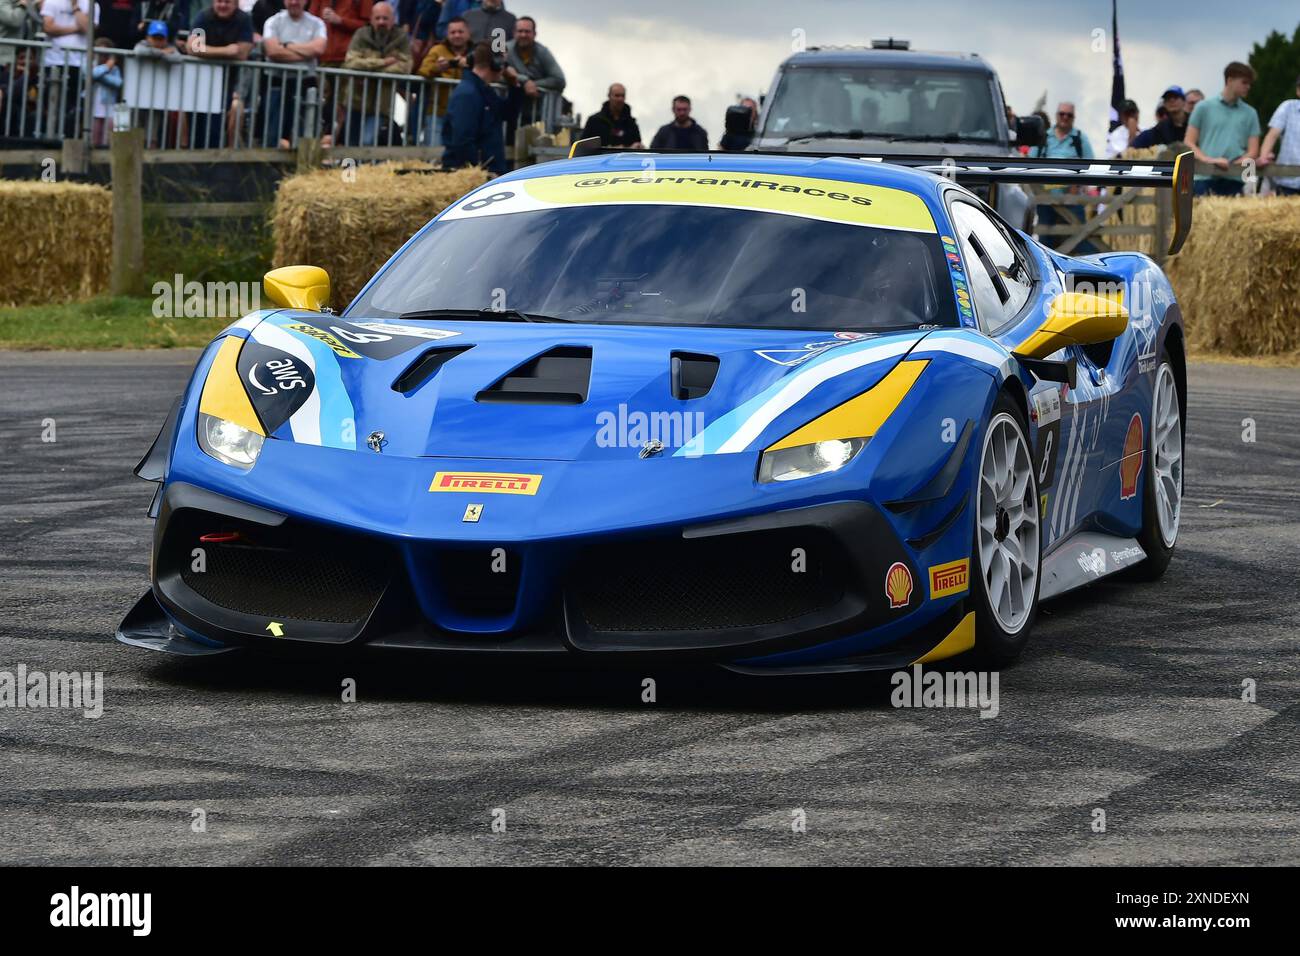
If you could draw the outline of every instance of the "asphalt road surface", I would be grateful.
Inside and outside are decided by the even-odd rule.
[[[114,626],[146,586],[152,486],[130,475],[188,374],[194,352],[0,355],[0,669],[103,671],[106,697],[100,719],[65,710],[0,709],[0,864],[314,864],[519,863],[1300,864],[1300,438],[1300,371],[1200,364],[1192,368],[1186,505],[1179,548],[1167,576],[1154,586],[1104,582],[1045,607],[1023,662],[1000,675],[1000,712],[986,720],[975,710],[903,710],[890,707],[890,686],[878,679],[791,681],[696,673],[588,675],[451,670],[415,662],[311,666],[256,658],[177,661],[114,643]],[[641,702],[641,677],[657,678],[657,703]],[[357,703],[341,702],[343,679],[357,680]],[[46,419],[54,419],[55,442],[41,441]],[[1246,418],[1254,420],[1255,442],[1242,441]],[[1254,681],[1255,701],[1243,701],[1243,681]]]

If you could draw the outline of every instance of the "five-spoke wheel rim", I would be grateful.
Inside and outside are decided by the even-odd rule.
[[[1181,420],[1176,387],[1171,365],[1161,364],[1156,377],[1153,399],[1151,452],[1157,517],[1160,533],[1165,546],[1170,549],[1176,541],[1179,527],[1183,481]]]
[[[1036,595],[1040,554],[1038,506],[1035,497],[1032,462],[1027,443],[1015,418],[1006,412],[1001,412],[993,418],[986,433],[981,460],[978,499],[978,547],[981,572],[991,611],[1006,632],[1017,633],[1027,622]]]

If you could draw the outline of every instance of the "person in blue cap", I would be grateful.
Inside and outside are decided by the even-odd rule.
[[[167,22],[160,20],[153,20],[148,22],[145,31],[145,37],[135,47],[135,52],[173,59],[180,59],[179,51],[170,43],[170,32]]]
[[[1145,148],[1185,142],[1189,114],[1184,90],[1178,86],[1170,86],[1162,96],[1161,105],[1167,115],[1154,126],[1140,133],[1133,142],[1129,144],[1131,148]]]
[[[147,148],[163,148],[179,146],[180,137],[180,114],[175,111],[169,112],[164,109],[136,109],[134,122],[136,126],[145,130]],[[152,20],[146,22],[144,29],[145,37],[134,46],[137,62],[142,65],[150,59],[179,63],[184,59],[170,39],[170,28],[164,20]],[[172,76],[180,77],[178,73],[168,75],[160,82],[169,83]],[[159,80],[150,80],[150,88]]]

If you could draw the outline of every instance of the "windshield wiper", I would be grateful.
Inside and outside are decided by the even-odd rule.
[[[986,138],[956,134],[931,135],[927,134],[894,134],[887,137],[888,142],[934,142],[949,143],[966,142],[991,143],[995,141]]]
[[[821,139],[862,139],[870,137],[881,137],[886,134],[869,133],[860,129],[840,130],[820,131],[790,138],[786,142],[797,142]]]
[[[474,320],[507,321],[538,323],[560,323],[574,321],[566,318],[536,313],[527,313],[513,309],[500,310],[484,309],[450,309],[436,309],[418,310],[400,314],[397,319],[404,320],[448,318]]]

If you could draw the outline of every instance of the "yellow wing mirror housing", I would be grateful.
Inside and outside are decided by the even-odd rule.
[[[1055,297],[1049,305],[1045,322],[1019,346],[1012,350],[1014,354],[1031,359],[1043,359],[1060,349],[1073,345],[1087,345],[1110,341],[1120,336],[1128,326],[1129,312],[1118,299],[1081,292],[1065,292]]]
[[[265,273],[263,282],[264,290],[273,303],[280,307],[318,312],[330,303],[331,295],[331,284],[329,274],[319,267],[298,265],[278,268]]]

